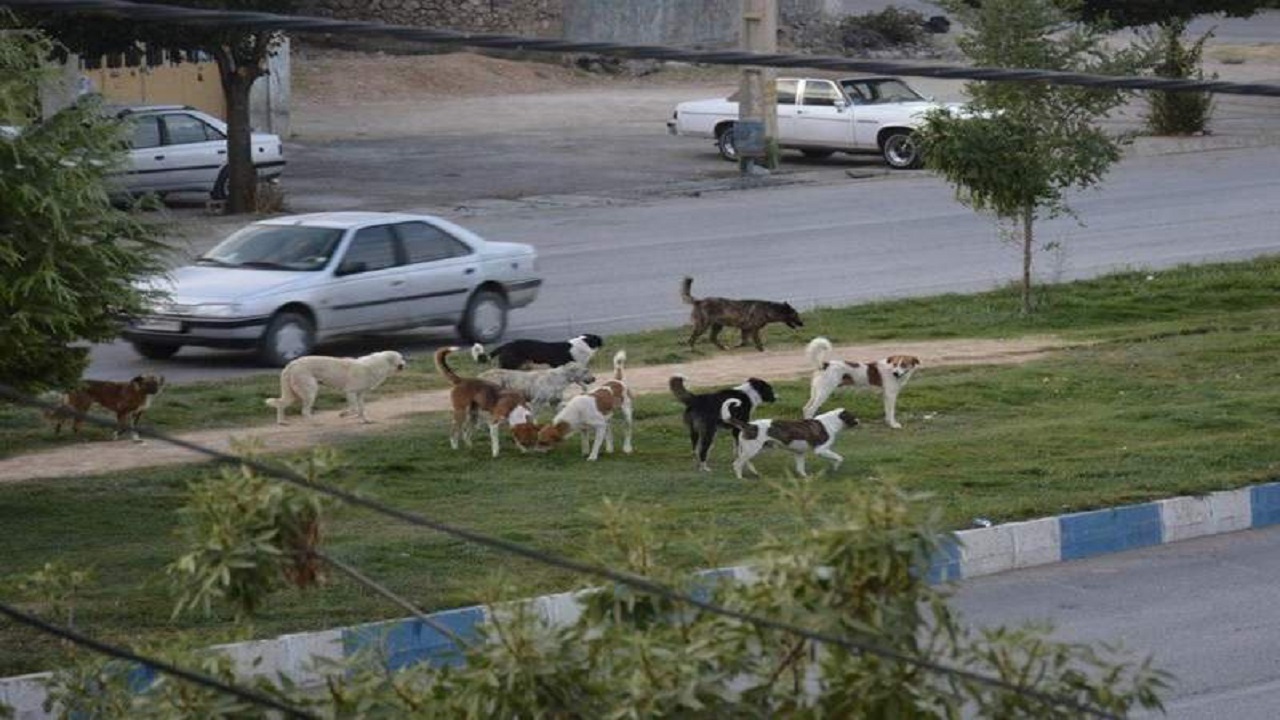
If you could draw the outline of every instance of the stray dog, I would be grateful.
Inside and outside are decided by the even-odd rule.
[[[497,358],[499,369],[522,369],[530,365],[545,365],[555,368],[575,361],[586,368],[594,354],[605,342],[602,337],[592,334],[583,334],[564,341],[553,342],[525,339],[514,340],[500,346],[491,352],[486,352],[483,346],[478,343],[473,346],[471,351],[473,359],[478,363],[487,363],[491,357]]]
[[[471,430],[476,423],[480,412],[488,413],[492,457],[499,456],[499,434],[502,424],[510,426],[517,447],[524,451],[536,446],[539,428],[533,421],[533,415],[523,394],[517,391],[503,388],[491,382],[477,378],[463,378],[448,366],[446,357],[459,348],[439,348],[435,354],[435,363],[438,370],[448,379],[452,386],[450,395],[453,412],[450,442],[452,449],[458,450],[460,440],[471,447]]]
[[[833,348],[829,340],[820,336],[812,340],[805,349],[806,356],[814,368],[810,398],[803,409],[803,416],[808,419],[814,417],[818,409],[840,385],[868,388],[880,388],[882,392],[886,422],[891,428],[898,429],[902,427],[896,420],[896,400],[901,389],[905,386],[921,363],[917,357],[908,355],[893,355],[881,360],[866,364],[827,360]]]
[[[60,433],[64,422],[71,420],[73,432],[79,432],[83,420],[82,416],[96,403],[116,413],[117,423],[113,439],[118,439],[128,429],[134,442],[143,442],[137,432],[137,425],[144,412],[164,389],[166,379],[162,376],[150,375],[139,375],[127,382],[86,380],[79,387],[64,394],[60,397],[61,407],[43,412],[46,417],[55,424],[55,433]]]
[[[832,471],[837,470],[844,458],[830,449],[840,431],[860,424],[855,416],[841,408],[830,411],[812,419],[796,420],[782,420],[764,419],[744,423],[733,416],[733,406],[740,402],[736,399],[725,400],[721,413],[722,420],[741,431],[733,467],[737,478],[742,480],[744,467],[759,476],[751,461],[769,442],[794,452],[796,472],[800,477],[807,477],[805,469],[805,455],[811,449],[815,454],[832,460]]]
[[[481,372],[479,378],[495,384],[500,387],[521,392],[529,401],[534,413],[540,412],[544,407],[556,408],[560,405],[565,390],[575,383],[585,391],[589,385],[595,382],[595,377],[586,366],[577,362],[572,362],[561,366],[542,370],[530,370],[492,369]]]
[[[538,435],[539,449],[549,449],[576,432],[581,432],[582,451],[589,461],[596,461],[603,443],[608,453],[613,453],[613,438],[611,420],[615,411],[621,411],[626,424],[622,452],[629,454],[633,452],[632,441],[634,395],[625,383],[623,372],[626,356],[625,351],[618,351],[613,358],[614,377],[591,392],[571,398],[555,416],[550,424],[544,426]],[[588,454],[588,436],[592,430],[595,434],[593,444]]]
[[[719,419],[725,400],[734,399],[741,401],[733,407],[734,418],[743,422],[749,421],[751,412],[762,404],[775,402],[776,398],[772,385],[759,378],[750,378],[742,384],[733,388],[704,394],[694,394],[685,389],[685,376],[677,375],[670,378],[669,387],[672,393],[685,407],[682,420],[689,431],[693,453],[701,471],[710,471],[707,458],[718,429],[722,425],[731,429],[736,442],[740,431]]]
[[[346,395],[347,408],[340,413],[340,417],[357,416],[363,423],[370,423],[365,414],[364,395],[381,385],[392,373],[405,369],[406,361],[397,351],[381,351],[353,359],[324,356],[303,356],[288,363],[280,373],[281,397],[265,399],[266,404],[277,409],[277,424],[285,425],[286,410],[296,402],[301,402],[301,415],[309,420],[321,385],[341,391]]]
[[[719,332],[726,326],[738,328],[742,334],[738,347],[746,346],[751,340],[759,351],[765,350],[760,334],[763,327],[769,323],[782,322],[792,329],[803,327],[803,322],[797,312],[789,303],[760,300],[729,299],[720,297],[695,298],[691,295],[692,277],[684,277],[681,287],[682,302],[693,306],[691,321],[694,327],[688,341],[691,351],[700,336],[709,329],[711,342],[721,349],[728,349],[719,341]]]

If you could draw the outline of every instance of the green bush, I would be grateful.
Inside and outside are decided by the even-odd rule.
[[[1156,135],[1186,135],[1204,132],[1208,125],[1212,110],[1212,95],[1204,92],[1167,92],[1155,91],[1150,94],[1148,114],[1145,119],[1149,130]],[[1161,25],[1152,43],[1152,48],[1160,59],[1153,71],[1157,77],[1176,79],[1204,79],[1201,63],[1204,44],[1213,35],[1211,30],[1189,45],[1185,44],[1182,39],[1186,23],[1170,23]]]

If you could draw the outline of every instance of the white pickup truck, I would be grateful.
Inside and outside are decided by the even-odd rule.
[[[921,95],[897,77],[864,77],[836,79],[802,78],[780,78],[776,80],[777,100],[778,144],[783,148],[796,149],[810,157],[825,157],[837,152],[861,153],[876,152],[894,169],[919,168],[922,159],[912,136],[914,129],[921,125],[925,111],[943,107],[959,108],[959,104],[941,104]],[[692,101],[679,103],[667,124],[670,135],[713,138],[722,157],[733,162],[738,159],[733,129],[740,116],[735,94],[729,98]]]

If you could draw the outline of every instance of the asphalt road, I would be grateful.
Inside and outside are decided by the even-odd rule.
[[[998,241],[993,223],[956,203],[947,185],[923,172],[899,173],[855,181],[830,170],[786,176],[775,186],[719,192],[705,182],[701,190],[627,202],[591,195],[560,196],[561,208],[538,202],[459,210],[452,215],[488,238],[535,244],[546,283],[539,299],[530,307],[513,313],[509,336],[554,337],[588,331],[604,334],[680,324],[688,317],[676,291],[681,275],[695,276],[694,294],[787,299],[804,309],[883,298],[988,288],[1016,279],[1020,264],[1016,249]],[[1064,218],[1041,223],[1038,238],[1059,247],[1036,258],[1041,281],[1070,280],[1129,266],[1158,268],[1186,262],[1239,258],[1280,251],[1280,147],[1263,147],[1132,158],[1120,163],[1098,192],[1087,192],[1072,201],[1086,227]],[[124,377],[152,368],[179,382],[261,372],[245,355],[186,348],[170,361],[157,363],[137,358],[127,346],[119,343],[95,348],[90,376]],[[431,347],[441,337],[404,336],[332,349],[336,352],[360,352],[392,345],[413,352]]]
[[[1157,666],[1177,676],[1165,698],[1169,718],[1177,720],[1269,720],[1280,716],[1280,616],[1274,600],[1280,592],[1280,528],[1235,533],[1175,543],[1149,549],[979,578],[959,584],[954,603],[974,626],[1014,625],[1033,620],[1051,620],[1058,640],[1074,642],[1120,642],[1137,657],[1153,655]]]

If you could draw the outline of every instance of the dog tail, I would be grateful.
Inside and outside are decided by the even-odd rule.
[[[685,276],[682,281],[680,293],[682,301],[686,304],[695,304],[696,300],[691,294],[691,289],[693,282],[693,277]]]
[[[744,422],[735,417],[732,413],[733,409],[741,403],[740,399],[730,398],[723,403],[721,409],[721,420],[728,425],[740,431],[748,439],[754,439],[757,435],[757,428],[749,423]]]
[[[614,356],[613,361],[614,375],[614,379],[620,381],[624,380],[623,372],[627,355],[625,350],[619,350]]]
[[[491,360],[491,355],[487,353],[484,347],[481,343],[474,343],[470,350],[473,361],[479,364],[486,364]]]
[[[821,370],[826,364],[833,347],[830,341],[824,337],[816,337],[808,343],[805,352],[806,357],[815,370]]]
[[[695,400],[695,396],[687,390],[685,384],[686,378],[682,375],[674,375],[669,380],[669,388],[673,395],[682,403],[687,406]]]
[[[452,385],[458,385],[463,379],[456,372],[449,367],[446,361],[447,356],[458,349],[457,347],[442,347],[437,350],[434,355],[435,366],[442,375],[447,378]]]

